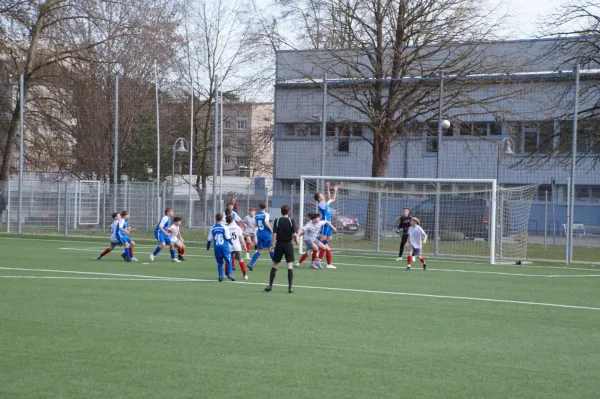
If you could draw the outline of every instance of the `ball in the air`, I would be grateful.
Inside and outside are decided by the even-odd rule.
[[[445,130],[446,129],[450,128],[451,124],[452,123],[448,120],[443,120],[442,122],[442,126]]]

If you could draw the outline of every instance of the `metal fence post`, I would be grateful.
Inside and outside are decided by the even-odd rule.
[[[75,187],[73,199],[74,201],[73,222],[73,229],[77,229],[78,211],[79,213],[78,204],[78,180],[75,180]]]
[[[65,191],[64,212],[64,236],[66,237],[68,234],[68,220],[69,200],[69,194],[68,196],[69,190],[69,186],[68,182],[65,182]]]
[[[60,187],[60,182],[58,182],[57,185],[58,185],[57,192],[57,232],[60,232],[60,216],[61,206],[60,208],[61,202],[60,203],[61,198]]]
[[[149,187],[150,187],[147,183],[146,186],[146,194],[145,205],[146,203],[145,210],[145,230],[148,231],[149,229],[149,209],[151,209],[151,205],[149,203]]]
[[[569,232],[571,228],[572,223],[570,219],[571,196],[571,185],[570,178],[567,178],[567,212],[566,219],[567,221],[565,234],[566,236],[566,246],[565,250],[566,262],[567,266],[570,262],[570,253],[569,255],[570,248],[569,239],[570,241],[570,236]]]
[[[7,202],[6,221],[6,225],[7,233],[10,233],[10,229],[11,209],[11,188],[10,179],[9,179],[6,186],[7,196],[6,194]]]
[[[128,182],[129,181],[125,180],[124,185],[124,208],[125,210],[129,210],[129,189]]]
[[[293,209],[295,190],[295,184],[292,184],[291,187],[291,195],[290,212],[290,217],[294,216],[293,215]]]
[[[546,189],[545,194],[545,203],[544,222],[544,249],[547,249],[547,234],[548,214],[548,192]]]
[[[380,252],[380,246],[381,226],[381,192],[378,192],[377,195],[377,213],[376,211],[377,217],[376,221],[377,223],[376,250],[378,252]]]
[[[163,185],[162,202],[161,210],[166,208],[167,199],[166,194],[166,187],[167,183],[164,183]]]

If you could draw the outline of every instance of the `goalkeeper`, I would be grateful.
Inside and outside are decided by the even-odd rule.
[[[401,241],[400,245],[398,258],[396,258],[396,261],[403,261],[403,251],[408,239],[408,230],[411,224],[412,217],[410,216],[410,212],[409,208],[404,208],[402,216],[398,219],[399,223],[398,224],[398,228],[396,232],[401,235]]]

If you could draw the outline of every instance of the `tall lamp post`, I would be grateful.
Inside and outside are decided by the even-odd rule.
[[[497,154],[496,177],[496,185],[499,186],[499,182],[501,162],[502,155],[506,156],[510,156],[515,154],[514,149],[514,143],[512,139],[506,136],[501,142],[494,142],[497,146]],[[498,250],[499,258],[501,259],[503,255],[503,242],[502,244],[504,229],[504,205],[503,192],[500,192],[500,196],[499,207],[500,211],[498,217],[499,215],[499,219],[496,225],[499,225],[499,241],[497,246]]]
[[[172,177],[171,181],[172,187],[172,193],[171,208],[174,208],[174,204],[175,200],[174,201],[175,187],[174,177],[175,159],[176,153],[184,153],[188,152],[189,142],[184,138],[179,138],[173,143],[172,160]]]

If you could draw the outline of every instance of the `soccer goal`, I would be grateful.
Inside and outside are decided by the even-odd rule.
[[[83,181],[76,182],[76,209],[77,221],[79,225],[97,225],[100,223],[101,185],[101,181]]]
[[[499,188],[494,179],[428,179],[301,176],[299,210],[303,223],[308,222],[307,213],[318,212],[317,203],[314,198],[316,192],[327,194],[326,182],[330,182],[330,192],[333,197],[334,184],[341,184],[336,200],[330,205],[332,222],[337,231],[332,242],[332,249],[372,254],[377,253],[398,256],[401,234],[398,230],[399,218],[406,207],[410,210],[410,215],[419,219],[421,226],[428,235],[428,241],[424,248],[426,255],[453,258],[486,258],[492,263],[505,263],[524,262],[527,258],[527,236],[530,209],[537,185],[531,185],[507,188]],[[409,252],[405,248],[404,256]]]

